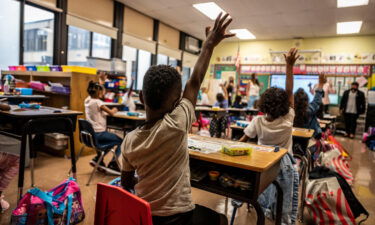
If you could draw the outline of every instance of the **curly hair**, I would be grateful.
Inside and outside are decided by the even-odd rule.
[[[143,87],[142,89],[145,102],[147,106],[154,110],[160,109],[168,98],[174,91],[178,91],[179,94],[182,89],[181,76],[176,69],[168,65],[156,65],[158,66],[153,66],[148,69],[144,77],[143,82]]]
[[[301,88],[300,88],[295,92],[294,97],[295,111],[294,126],[297,127],[304,127],[304,123],[305,125],[308,119],[308,115],[307,112],[309,104],[309,99],[307,93]]]
[[[274,120],[278,118],[287,114],[288,114],[290,105],[286,91],[284,89],[273,87],[272,87],[268,89],[261,95],[259,102],[259,110],[264,113],[268,115],[270,119]]]

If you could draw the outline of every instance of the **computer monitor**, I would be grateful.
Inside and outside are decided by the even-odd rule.
[[[316,83],[317,84],[319,80],[319,76],[317,75],[294,75],[294,85],[293,92],[296,92],[299,88],[303,88],[307,94],[309,98],[309,101],[312,101],[313,97],[314,96],[310,93],[309,86],[314,87]],[[285,89],[285,87],[286,75],[272,75],[271,78],[271,87],[277,87]]]
[[[339,97],[338,99],[338,94],[329,94],[329,98],[330,104],[334,105],[338,105],[338,101]]]

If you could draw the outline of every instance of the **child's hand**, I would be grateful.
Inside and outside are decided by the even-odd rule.
[[[220,43],[223,39],[228,38],[235,36],[235,34],[227,34],[225,30],[229,25],[231,23],[232,19],[225,21],[228,18],[229,14],[225,14],[222,18],[222,13],[220,13],[216,19],[215,22],[214,27],[212,30],[211,27],[206,27],[206,36],[207,38],[205,43],[211,47],[214,47]]]
[[[287,54],[284,54],[284,57],[287,65],[290,66],[294,66],[294,65],[296,61],[300,56],[301,55],[297,55],[298,51],[296,48],[292,48],[292,50],[291,48]]]

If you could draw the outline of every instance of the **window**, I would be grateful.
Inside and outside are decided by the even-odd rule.
[[[157,65],[168,65],[168,56],[162,54],[158,54],[157,57]]]
[[[13,65],[19,65],[19,36],[20,28],[19,30],[20,16],[20,4],[18,1],[10,0],[0,0],[0,17],[2,21],[0,24],[0,30],[4,32],[0,36],[0,69],[8,69],[8,66]]]
[[[187,82],[190,77],[191,73],[191,68],[189,67],[183,67],[182,74],[182,88],[184,89]]]
[[[110,59],[111,40],[112,39],[108,36],[97,33],[93,33],[93,39],[92,52],[92,56],[95,57],[107,59]]]
[[[177,59],[170,57],[169,56],[168,65],[169,65],[175,68],[176,68],[178,64],[177,63]]]
[[[68,64],[71,65],[75,65],[86,66],[87,64],[87,57],[89,56],[90,48],[90,31],[71,26],[69,26],[68,43]]]
[[[143,50],[139,50],[138,53],[138,59],[137,66],[138,68],[136,88],[137,90],[141,90],[143,85],[143,79],[145,74],[151,65],[151,53]]]
[[[25,5],[24,24],[24,50],[23,54],[24,60],[24,64],[40,65],[47,64],[52,64],[53,55],[54,21],[54,13],[33,6]]]
[[[131,81],[131,77],[136,77],[136,66],[137,54],[137,50],[138,49],[127,46],[123,46],[123,60],[126,61],[126,72],[127,80],[130,81]],[[130,83],[129,84],[130,86]]]

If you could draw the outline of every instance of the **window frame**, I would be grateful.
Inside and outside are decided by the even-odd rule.
[[[25,25],[24,27],[25,19],[25,7],[26,5],[34,7],[43,10],[47,11],[54,14],[54,20],[53,37],[53,41],[52,46],[53,44],[52,59],[53,65],[59,51],[58,50],[56,44],[57,37],[56,33],[58,33],[58,29],[60,29],[60,26],[55,26],[59,24],[59,14],[63,13],[62,12],[58,12],[43,6],[36,4],[32,2],[27,2],[24,0],[20,0],[20,23],[19,28],[20,26],[19,55],[19,64],[22,65],[24,64],[24,56],[25,48],[24,44],[25,38],[24,32],[25,34]]]

